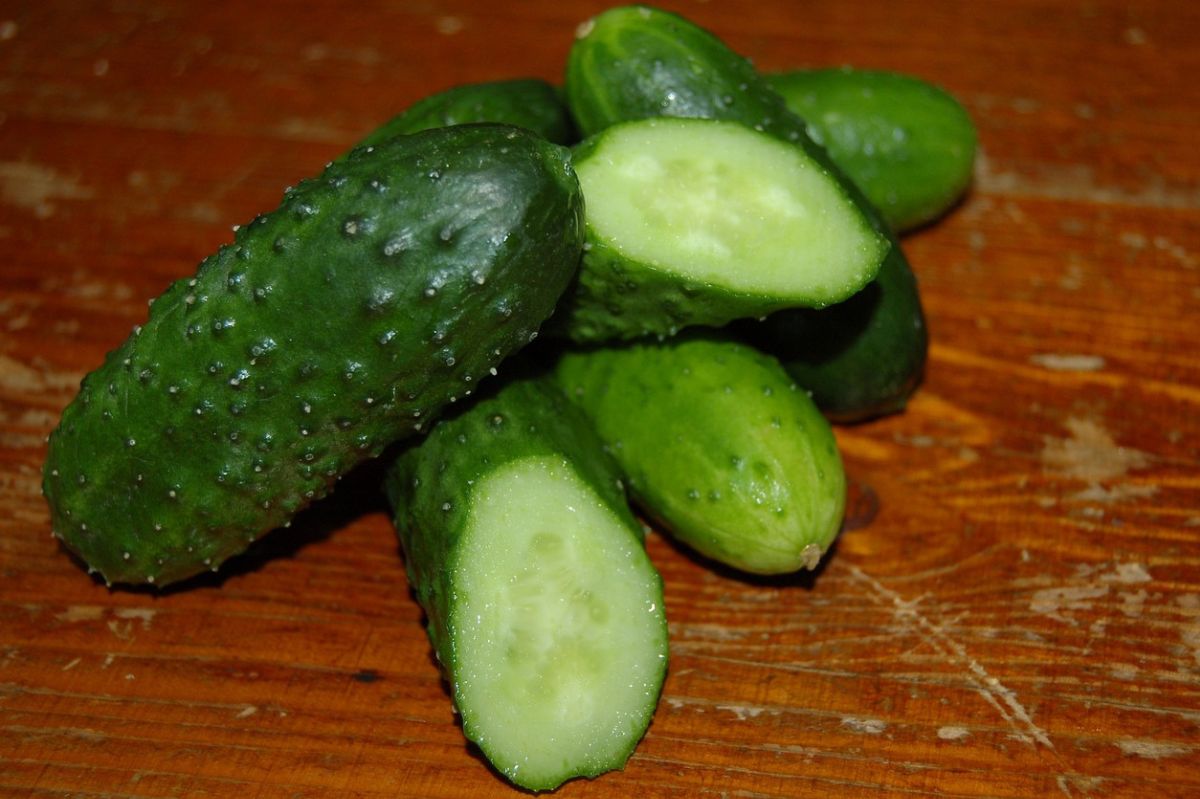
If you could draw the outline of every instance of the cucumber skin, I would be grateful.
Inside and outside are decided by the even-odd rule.
[[[619,122],[658,117],[704,118],[737,122],[797,146],[839,182],[840,189],[860,208],[865,220],[885,237],[891,233],[877,211],[822,147],[809,136],[805,122],[790,111],[784,101],[746,59],[731,50],[717,36],[674,13],[642,6],[622,6],[607,10],[582,25],[568,57],[565,86],[567,105],[582,136],[589,137]]]
[[[945,214],[961,197],[971,182],[978,135],[969,115],[953,96],[926,81],[897,73],[843,68],[800,70],[766,76],[771,86],[782,95],[789,109],[807,122],[811,136],[826,147],[830,156],[865,193],[893,229],[903,232],[930,222]]]
[[[389,443],[414,433],[446,403],[469,392],[507,354],[528,342],[572,276],[582,247],[582,199],[565,150],[511,126],[469,126],[422,133],[359,150],[286,194],[280,208],[239,229],[234,241],[203,261],[194,278],[177,281],[153,303],[148,319],[88,377],[50,438],[43,483],[56,535],[107,581],[169,583],[215,567],[328,491],[339,476]]]
[[[384,487],[393,511],[396,530],[404,552],[409,582],[427,617],[427,630],[437,658],[454,689],[456,704],[459,698],[454,679],[457,665],[453,631],[448,625],[455,597],[454,582],[460,542],[470,516],[469,487],[504,465],[527,457],[550,456],[566,461],[642,545],[644,532],[627,505],[620,473],[581,411],[547,378],[526,378],[507,382],[494,394],[479,397],[465,412],[437,423],[426,438],[402,450],[385,474]],[[477,742],[472,723],[475,709],[459,705],[465,736]],[[635,738],[619,762],[572,776],[592,776],[621,767],[638,742]],[[656,703],[650,702],[640,729],[648,727]],[[662,615],[662,647],[665,652],[667,636],[666,620]],[[557,786],[516,783],[536,791]],[[665,677],[667,659],[662,657],[658,686]],[[657,590],[661,594],[661,578],[657,578]],[[516,782],[517,775],[505,774]]]
[[[887,257],[876,279],[858,294],[839,305],[818,311],[794,309],[774,314],[762,322],[742,323],[733,328],[743,339],[778,358],[788,372],[812,397],[828,418],[838,423],[854,423],[903,410],[922,378],[927,357],[928,333],[915,276],[896,247]]]
[[[369,134],[358,146],[377,145],[397,135],[406,135],[438,127],[474,123],[496,123],[523,127],[554,143],[564,145],[572,143],[574,138],[573,126],[558,90],[546,81],[529,78],[461,85],[425,97]]]
[[[555,378],[569,398],[585,412],[623,471],[630,494],[649,515],[677,539],[710,558],[751,573],[777,574],[814,566],[839,532],[845,506],[846,478],[833,432],[814,404],[773,358],[737,341],[706,333],[616,347],[585,349],[563,353],[555,367]]]
[[[779,341],[760,331],[747,336],[768,353],[778,353],[782,362],[830,415],[842,420],[859,420],[902,408],[920,378],[927,351],[927,334],[914,276],[894,232],[858,187],[835,166],[828,153],[808,136],[806,122],[788,110],[785,102],[747,60],[730,51],[717,37],[675,14],[643,7],[612,8],[585,24],[569,56],[566,86],[569,108],[585,136],[621,120],[666,115],[736,120],[797,145],[843,180],[843,185],[875,227],[891,244],[879,271],[888,275],[887,285],[872,290],[881,298],[878,302],[854,298],[822,310],[787,310],[778,312],[773,327],[782,332]],[[808,346],[828,350],[831,339],[843,343],[843,348],[825,358],[817,369],[793,365],[805,362],[796,354]],[[854,388],[865,373],[870,380]]]
[[[811,138],[803,121],[796,117],[747,60],[733,52],[715,36],[674,13],[640,6],[620,6],[604,12],[583,24],[568,57],[565,86],[567,104],[582,136],[589,137],[621,122],[660,117],[702,118],[737,122],[797,146],[827,174],[835,178],[842,192],[861,212],[864,220],[884,241],[881,253],[897,247],[893,233],[867,199]],[[633,336],[626,331],[635,326],[640,309],[613,320],[615,334],[593,334],[604,314],[632,306],[632,292],[617,282],[606,286],[604,271],[608,261],[599,260],[594,278],[589,276],[594,258],[586,252],[578,288],[568,293],[555,322],[555,329],[566,329],[572,339],[583,344]],[[644,333],[661,335],[671,331],[650,324]],[[862,285],[848,287],[847,297],[875,276],[873,271],[864,276]],[[588,318],[576,332],[573,317],[585,312]]]

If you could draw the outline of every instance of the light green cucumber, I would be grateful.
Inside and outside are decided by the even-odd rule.
[[[873,277],[888,245],[869,225],[835,179],[801,149],[734,122],[663,118],[614,125],[576,147],[573,160],[587,202],[587,241],[579,279],[559,310],[569,337],[578,342],[630,339],[649,334],[668,335],[692,325],[720,326],[736,318],[761,316],[781,308],[826,306],[851,296]]]
[[[810,134],[861,189],[895,230],[905,231],[927,223],[945,214],[961,197],[971,182],[977,143],[977,130],[962,105],[949,93],[919,78],[892,72],[843,68],[800,70],[766,76],[772,87],[784,97],[789,109],[805,120]]]
[[[426,439],[404,451],[388,469],[385,486],[391,501],[412,587],[427,615],[430,640],[448,678],[467,738],[477,743],[492,764],[517,785],[534,790],[551,790],[566,780],[621,768],[649,725],[667,666],[667,639],[661,581],[643,548],[640,528],[626,505],[617,470],[583,417],[548,380],[515,380],[458,415],[438,423]]]
[[[574,273],[583,243],[580,191],[566,150],[518,127],[478,125],[443,128],[364,147],[288,192],[279,208],[238,229],[234,242],[203,261],[194,277],[179,280],[152,304],[148,319],[86,379],[50,438],[43,482],[55,534],[93,570],[110,582],[166,584],[216,567],[329,491],[340,476],[390,443],[421,431],[446,403],[469,394],[505,356],[530,341]]]
[[[558,360],[555,376],[571,400],[583,409],[623,470],[630,493],[647,513],[679,540],[711,558],[749,572],[772,574],[814,568],[839,531],[845,506],[846,477],[831,428],[817,408],[774,359],[744,344],[719,338],[681,336],[666,341],[568,352]]]
[[[573,136],[573,129],[564,104],[556,88],[543,80],[527,78],[461,85],[425,97],[369,134],[358,146],[377,145],[397,135],[408,134],[439,127],[472,123],[497,123],[523,127],[556,144],[570,144]]]

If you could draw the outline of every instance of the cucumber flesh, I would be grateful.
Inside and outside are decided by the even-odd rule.
[[[466,736],[477,743],[492,765],[517,785],[532,790],[549,790],[569,779],[622,768],[650,723],[667,665],[668,642],[661,581],[643,546],[642,529],[627,504],[618,469],[586,418],[547,378],[509,378],[494,395],[478,395],[463,411],[436,424],[424,441],[399,453],[384,478],[411,585],[427,616],[429,638],[449,681]]]
[[[518,784],[533,788],[554,787],[571,776],[600,774],[622,760],[645,727],[646,707],[654,705],[661,678],[662,607],[655,574],[628,528],[560,458],[536,457],[513,461],[489,475],[476,487],[458,561],[457,586],[460,599],[450,617],[457,644],[456,696],[468,735],[486,751],[493,764]]]
[[[635,260],[678,273],[682,280],[717,285],[732,291],[777,295],[800,304],[821,306],[844,298],[871,277],[882,251],[879,240],[841,190],[839,184],[799,149],[736,124],[697,120],[651,120],[610,128],[594,156],[578,162],[578,171],[588,207],[588,222],[594,233]]]

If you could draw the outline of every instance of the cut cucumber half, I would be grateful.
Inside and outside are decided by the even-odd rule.
[[[658,657],[645,658],[661,638],[662,601],[646,589],[654,580],[641,547],[623,524],[561,460],[534,458],[513,462],[489,476],[476,488],[455,577],[460,597],[449,622],[457,643],[456,696],[467,732],[507,776],[525,786],[552,786],[575,774],[596,775],[625,760],[632,743],[641,736],[658,694],[662,665]]]
[[[821,307],[848,298],[873,278],[889,244],[868,224],[839,181],[801,149],[737,123],[697,119],[651,119],[615,125],[576,148],[574,163],[586,199],[587,244],[576,292],[567,296],[566,322],[570,336],[578,341],[626,339],[648,334],[671,334],[689,325],[719,326],[739,317],[762,315],[786,307]]]
[[[621,768],[650,723],[667,666],[667,635],[661,581],[643,547],[642,530],[626,502],[618,470],[584,416],[547,378],[513,380],[461,413],[437,424],[420,444],[402,452],[388,469],[385,486],[393,508],[411,584],[427,615],[429,636],[448,679],[468,738],[477,743],[494,767],[520,787],[547,791],[569,779]]]

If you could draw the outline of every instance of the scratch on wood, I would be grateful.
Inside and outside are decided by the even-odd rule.
[[[736,705],[717,705],[717,709],[729,711],[735,715],[739,721],[744,721],[749,718],[754,718],[761,714],[765,709],[761,707],[757,707]]]
[[[90,605],[72,605],[67,607],[64,611],[55,615],[55,619],[69,623],[98,620],[103,617],[104,608],[100,606]]]
[[[1071,417],[1064,424],[1072,436],[1065,439],[1046,436],[1041,460],[1049,472],[1094,482],[1121,477],[1131,470],[1144,468],[1149,465],[1149,457],[1144,453],[1134,449],[1118,446],[1109,432],[1093,420]]]
[[[81,184],[74,178],[63,176],[46,166],[27,162],[2,162],[0,166],[0,196],[5,204],[32,212],[37,219],[47,219],[55,214],[57,207],[53,201],[63,199],[76,200],[87,199],[95,195],[93,190]]]
[[[948,725],[939,728],[937,732],[937,737],[942,740],[951,741],[958,741],[964,739],[970,735],[969,731],[965,727]]]
[[[1193,748],[1187,745],[1156,741],[1138,740],[1125,740],[1116,742],[1116,746],[1126,755],[1155,760],[1189,754]]]
[[[118,619],[133,620],[140,620],[142,625],[142,629],[146,630],[150,629],[151,621],[157,614],[156,610],[149,608],[119,608],[114,610],[114,614]]]
[[[1045,589],[1036,592],[1031,599],[1030,608],[1033,612],[1072,626],[1078,626],[1077,620],[1068,611],[1086,611],[1092,608],[1092,600],[1100,598],[1108,594],[1110,590],[1108,586],[1084,585],[1080,586],[1068,586]]]
[[[887,727],[887,723],[879,719],[869,718],[846,717],[841,720],[842,725],[857,732],[875,735],[881,734]]]
[[[1039,353],[1029,357],[1029,361],[1034,364],[1053,371],[1086,372],[1102,370],[1107,365],[1104,357],[1096,355],[1051,353]]]
[[[1032,745],[1039,743],[1053,751],[1054,746],[1045,731],[1036,725],[1013,691],[987,672],[983,666],[970,656],[965,647],[945,633],[941,625],[935,624],[916,608],[917,601],[907,601],[852,564],[849,568],[852,577],[869,588],[871,598],[879,604],[890,602],[896,619],[912,629],[940,655],[966,667],[968,680],[983,699],[993,706],[1022,742]]]

